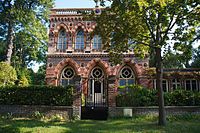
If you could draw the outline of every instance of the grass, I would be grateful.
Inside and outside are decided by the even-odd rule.
[[[24,119],[20,118],[6,119],[1,118],[0,121],[0,133],[135,133],[133,132],[142,133],[177,133],[199,133],[200,131],[200,115],[191,115],[173,116],[169,116],[168,118],[168,122],[166,127],[162,127],[157,125],[157,117],[152,115],[144,115],[142,116],[135,116],[132,118],[118,118],[110,119],[106,121],[84,120],[69,121],[61,122],[42,121],[38,120],[24,118]]]

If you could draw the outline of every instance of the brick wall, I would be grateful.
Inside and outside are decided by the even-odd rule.
[[[68,119],[72,119],[72,114],[73,110],[72,107],[66,106],[43,106],[37,105],[39,106],[22,105],[0,105],[0,115],[5,115],[9,113],[13,115],[13,116],[20,117],[29,117],[33,115],[34,113],[34,112],[38,111],[43,114],[47,117],[52,117],[50,116],[58,114],[61,115],[63,118]]]
[[[126,110],[130,110],[128,111],[131,112],[132,115],[137,114],[158,114],[158,107],[109,107],[109,117],[116,117],[125,116],[126,114]],[[165,107],[167,115],[170,114],[179,114],[192,113],[196,113],[200,114],[200,106],[167,106]]]

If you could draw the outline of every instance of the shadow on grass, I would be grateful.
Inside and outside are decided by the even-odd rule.
[[[46,122],[38,120],[22,119],[6,120],[0,119],[0,133],[21,133],[19,132],[32,133],[32,132],[41,133],[45,132],[52,133],[70,133],[68,132],[75,133],[108,133],[106,132],[113,133],[111,132],[116,133],[137,132],[174,132],[172,133],[179,132],[199,132],[200,130],[200,126],[199,122],[191,121],[190,122],[184,121],[170,121],[166,127],[161,127],[157,125],[157,118],[155,117],[136,117],[134,118],[128,118],[130,119],[124,118],[110,119],[106,121],[84,120],[80,120],[68,122]]]
[[[7,120],[2,120],[1,118],[0,123],[0,133],[20,133],[21,129],[24,128],[29,129],[33,132],[38,132],[31,129],[34,128],[40,128],[40,132],[46,128],[46,130],[50,130],[53,132],[56,128],[60,128],[63,129],[59,131],[63,132],[84,133],[88,133],[109,132],[123,132],[138,131],[142,131],[146,132],[158,130],[157,123],[153,122],[136,122],[132,119],[112,119],[105,121],[85,120],[74,121],[68,122],[47,122],[36,120],[21,119]],[[30,132],[27,129],[26,133]]]

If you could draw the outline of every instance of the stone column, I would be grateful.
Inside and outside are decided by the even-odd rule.
[[[91,40],[90,39],[90,34],[89,33],[85,33],[86,42],[86,46],[85,51],[90,51],[91,50],[90,45]]]
[[[116,77],[114,76],[109,76],[108,79],[108,106],[111,107],[116,107],[116,91],[115,93],[116,87],[116,83],[115,85]]]
[[[116,104],[116,76],[109,76],[108,79],[108,114],[111,118],[114,110],[115,112]]]
[[[73,115],[74,119],[80,119],[81,117],[81,82],[80,84],[81,80],[81,77],[80,76],[76,76],[74,79],[75,83],[74,82],[75,86],[73,96],[73,106],[72,104],[73,108]]]

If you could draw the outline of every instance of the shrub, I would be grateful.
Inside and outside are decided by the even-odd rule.
[[[182,89],[180,89],[170,92],[165,93],[165,105],[172,106],[191,106],[196,105],[195,103],[195,99],[194,95],[195,93],[191,91],[187,91]]]
[[[58,86],[59,87],[51,86],[22,86],[24,87],[16,86],[7,86],[3,87],[0,87],[0,104],[13,105],[48,105],[67,106],[71,106],[72,104],[72,95],[73,87],[71,86],[66,87]]]
[[[117,97],[116,98],[116,102],[117,106],[152,106],[157,104],[157,91],[143,88],[140,86],[136,85],[132,85],[132,86],[125,87],[121,87],[119,90],[119,93]]]
[[[144,106],[157,106],[158,104],[158,98],[157,93],[159,93],[155,90],[150,89],[141,87],[142,86],[134,85],[133,86],[121,87],[118,90],[118,94],[116,98],[116,105],[120,107],[124,106],[125,107],[131,107]],[[170,92],[166,92],[164,93],[165,105],[168,106],[199,106],[200,104],[200,92],[187,91],[182,89],[177,89],[177,90]]]

